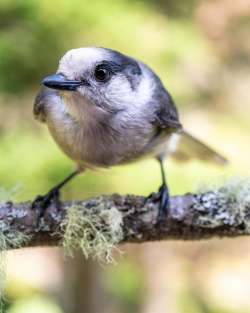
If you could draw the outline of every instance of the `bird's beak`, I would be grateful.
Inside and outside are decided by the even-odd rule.
[[[43,79],[42,84],[50,88],[60,90],[66,90],[73,91],[77,89],[77,87],[84,85],[88,85],[87,81],[81,80],[70,80],[66,79],[64,75],[60,74],[54,74],[48,76]]]

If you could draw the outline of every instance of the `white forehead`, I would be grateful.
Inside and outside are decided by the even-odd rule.
[[[59,63],[58,71],[60,71],[66,74],[70,74],[82,72],[84,70],[90,67],[94,64],[102,61],[106,58],[108,57],[107,51],[105,49],[94,47],[89,47],[87,48],[80,48],[69,50],[61,59]]]

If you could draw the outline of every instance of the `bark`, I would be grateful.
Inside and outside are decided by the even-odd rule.
[[[81,201],[62,202],[60,206],[56,202],[48,207],[43,217],[39,218],[39,209],[32,209],[31,202],[17,203],[8,202],[0,204],[0,231],[8,240],[7,249],[15,248],[17,245],[12,243],[12,239],[16,233],[21,233],[27,236],[27,240],[23,241],[19,246],[59,245],[63,235],[60,225],[64,218],[67,211],[72,205],[76,205],[82,209],[82,214],[86,214],[86,210],[94,210],[95,214],[100,214],[104,207],[106,209],[116,208],[121,214],[122,218],[122,224],[123,238],[120,242],[135,242],[140,243],[148,241],[175,239],[182,240],[195,240],[206,239],[214,237],[232,237],[250,234],[250,203],[249,198],[245,201],[239,195],[243,188],[238,188],[236,193],[226,187],[222,187],[219,189],[196,194],[188,193],[184,195],[170,197],[170,205],[166,218],[161,224],[157,224],[158,205],[160,205],[155,194],[149,200],[141,196],[130,195],[122,196],[117,194],[98,197]],[[243,194],[245,198],[248,195]]]

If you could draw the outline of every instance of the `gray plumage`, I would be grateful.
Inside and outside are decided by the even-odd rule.
[[[61,85],[55,89],[43,87],[36,98],[34,106],[34,114],[36,118],[47,124],[52,136],[64,152],[82,169],[86,168],[105,167],[131,162],[146,157],[154,157],[162,159],[167,155],[171,154],[178,159],[185,160],[193,157],[223,163],[225,159],[208,147],[184,131],[179,119],[178,112],[170,95],[164,87],[160,79],[148,66],[141,62],[110,49],[92,47],[75,49],[71,50],[64,55],[59,64],[57,74],[70,82],[78,82],[79,86],[77,88],[72,83],[71,90],[67,90]],[[102,75],[108,75],[108,79],[101,80],[95,76],[99,67],[103,70]],[[46,83],[53,88],[53,84]]]

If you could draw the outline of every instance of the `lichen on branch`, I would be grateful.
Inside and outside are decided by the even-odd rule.
[[[237,227],[239,226],[247,232],[250,232],[250,221],[247,212],[250,211],[250,179],[246,178],[232,178],[221,186],[214,186],[211,190],[211,187],[196,195],[197,201],[195,208],[199,214],[197,214],[197,220],[194,220],[194,223],[199,225],[202,227],[214,228],[227,225]]]
[[[63,246],[68,254],[73,255],[75,249],[80,249],[86,257],[92,257],[108,261],[112,260],[111,255],[112,247],[116,247],[119,243],[134,242],[142,243],[148,241],[173,239],[180,240],[197,240],[218,237],[232,237],[250,234],[250,178],[242,179],[234,178],[220,186],[210,187],[198,192],[170,197],[170,206],[165,221],[159,225],[156,223],[157,219],[159,204],[154,196],[148,199],[142,196],[128,195],[124,196],[115,194],[97,197],[80,201],[63,201],[59,207],[57,203],[52,203],[47,209],[43,217],[39,219],[39,211],[32,209],[30,201],[22,203],[0,202],[0,238],[5,238],[2,250],[20,247],[45,245],[54,246]],[[20,237],[18,244],[14,241]]]
[[[6,220],[0,219],[0,312],[2,312],[2,303],[1,301],[3,296],[5,280],[6,268],[6,252],[10,249],[17,249],[22,247],[31,239],[31,235],[27,235],[24,231],[11,226]],[[5,190],[4,188],[0,188],[0,205],[7,202],[7,204],[13,196],[14,198],[17,188],[10,191]],[[9,219],[13,220],[12,219],[10,213],[8,215]]]
[[[87,208],[83,208],[78,205],[73,205],[67,209],[68,210],[65,217],[60,225],[60,230],[62,234],[62,245],[67,255],[74,257],[73,256],[75,251],[80,249],[86,258],[91,257],[100,261],[109,263],[113,262],[112,251],[115,246],[123,239],[122,222],[122,215],[115,207],[107,208],[103,207],[103,208],[98,207],[94,210],[90,210]]]

